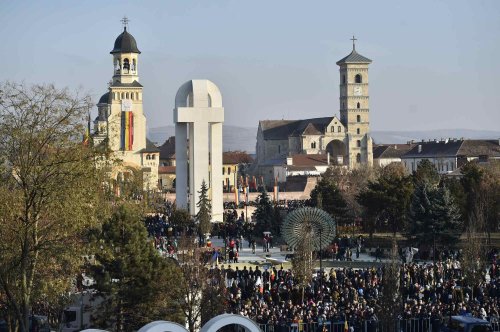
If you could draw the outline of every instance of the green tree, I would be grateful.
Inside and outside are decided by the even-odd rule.
[[[400,266],[397,242],[393,238],[390,256],[390,261],[383,266],[382,286],[380,300],[380,305],[378,308],[378,316],[384,325],[384,331],[393,332],[397,331],[397,327],[396,323],[399,315],[401,314],[402,308],[402,298],[400,292]]]
[[[320,208],[327,212],[337,221],[339,225],[346,225],[349,221],[349,210],[346,202],[341,192],[332,177],[326,174],[318,182],[315,187],[311,192],[310,197],[310,205],[316,207]]]
[[[205,182],[203,180],[199,194],[199,199],[197,205],[198,209],[198,213],[196,215],[196,219],[198,223],[198,228],[200,236],[204,238],[205,234],[211,233],[211,203],[208,197],[208,188]]]
[[[429,239],[433,239],[436,243],[443,245],[452,245],[459,239],[462,229],[462,225],[458,209],[451,196],[449,190],[445,187],[434,188],[429,187],[428,183],[424,182],[421,185],[417,186],[413,194],[410,208],[408,230],[407,236],[416,240],[418,244],[429,243]]]
[[[253,214],[256,224],[254,228],[254,234],[258,237],[262,237],[264,231],[271,231],[276,228],[273,224],[273,217],[274,213],[273,210],[273,206],[269,198],[269,196],[265,188],[262,188],[260,194],[257,199],[257,205],[256,209]]]
[[[13,319],[21,331],[28,331],[29,319],[34,303],[56,303],[61,295],[68,292],[82,262],[81,258],[86,252],[86,230],[97,223],[97,213],[101,206],[101,175],[95,168],[95,156],[93,148],[82,144],[86,116],[92,105],[90,98],[58,89],[51,85],[37,85],[29,86],[13,83],[0,83],[0,155],[3,162],[0,178],[0,273],[0,297],[6,301]]]
[[[431,187],[435,187],[439,184],[440,180],[440,176],[435,167],[428,159],[423,159],[418,165],[417,170],[413,174],[413,179],[416,186],[420,185],[424,183]]]
[[[149,240],[140,209],[136,204],[124,203],[117,206],[110,219],[105,222],[95,235],[96,245],[96,263],[91,266],[92,275],[96,282],[96,290],[103,299],[95,323],[98,327],[107,329],[112,328],[118,331],[133,331],[153,320],[165,319],[182,322],[181,313],[179,304],[182,299],[179,295],[177,287],[182,281],[182,273],[175,263],[160,256]]]
[[[359,203],[364,209],[364,219],[367,223],[365,225],[370,234],[379,229],[386,223],[391,231],[395,233],[403,230],[410,201],[413,190],[413,185],[410,177],[406,175],[403,165],[393,163],[386,166],[380,171],[380,175],[376,181],[370,181],[365,189],[358,194],[357,199]]]

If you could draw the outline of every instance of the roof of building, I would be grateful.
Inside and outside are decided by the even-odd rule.
[[[413,147],[405,154],[401,157],[408,158],[424,158],[447,157],[456,157],[460,156],[473,157],[486,156],[496,158],[500,158],[500,140],[467,140],[448,139],[439,141],[437,140],[426,142],[415,143]]]
[[[140,54],[141,52],[138,50],[136,41],[134,37],[129,33],[127,32],[126,27],[124,27],[124,31],[117,37],[115,41],[113,50],[110,52],[111,54],[118,53],[136,53]]]
[[[368,64],[372,62],[372,60],[367,58],[356,52],[355,48],[353,48],[352,52],[348,55],[340,60],[335,64],[339,65],[349,63],[359,63]]]
[[[107,92],[101,96],[99,100],[98,104],[108,104],[109,102],[109,98],[110,94],[111,93]]]
[[[392,159],[401,158],[401,156],[411,150],[415,144],[389,144],[379,145],[373,146],[373,159]]]
[[[170,159],[175,158],[175,136],[171,136],[159,147],[160,151],[160,159]]]
[[[500,140],[464,140],[458,152],[459,155],[474,157],[483,156],[481,155],[492,157],[496,157],[496,158],[500,157]]]
[[[147,153],[160,152],[160,149],[152,142],[148,139],[146,137],[146,148],[142,149],[141,152],[142,153]]]
[[[292,156],[292,165],[296,167],[322,166],[327,166],[328,164],[328,158],[326,154],[296,154]]]
[[[144,86],[137,81],[135,80],[131,83],[113,82],[111,85],[111,87],[142,87]]]
[[[253,162],[253,158],[247,153],[242,151],[228,151],[223,153],[223,164],[227,165],[230,164],[248,164]]]
[[[266,140],[287,140],[289,136],[312,135],[320,135],[324,132],[325,128],[331,121],[334,117],[324,117],[322,118],[313,118],[301,120],[261,120],[259,123],[261,129]]]
[[[175,174],[176,170],[176,166],[159,166],[158,169],[158,173],[161,174]]]
[[[437,141],[423,142],[417,143],[405,154],[401,157],[408,158],[423,158],[430,157],[430,158],[438,156],[447,157],[456,156],[464,140],[446,140],[444,141]]]

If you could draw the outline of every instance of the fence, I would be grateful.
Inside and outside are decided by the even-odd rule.
[[[361,332],[386,332],[390,331],[407,332],[438,332],[440,329],[440,321],[433,321],[429,318],[423,319],[415,319],[399,320],[392,322],[373,321],[367,320],[362,321],[348,322],[347,327],[348,331]],[[259,326],[263,332],[342,332],[346,331],[346,323],[343,321],[334,322],[328,321],[323,322],[303,323],[304,322],[285,324],[259,324]]]

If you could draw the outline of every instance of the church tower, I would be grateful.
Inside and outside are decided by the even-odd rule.
[[[348,161],[350,170],[362,164],[373,166],[372,140],[370,135],[369,120],[369,89],[368,66],[373,61],[357,53],[355,46],[356,39],[353,36],[353,49],[351,53],[337,62],[340,74],[340,120],[346,128],[346,134]]]
[[[145,184],[150,188],[156,188],[158,177],[159,151],[146,137],[146,118],[143,111],[143,87],[139,82],[139,57],[140,53],[135,39],[127,30],[128,18],[122,20],[125,30],[116,38],[113,48],[110,53],[112,57],[113,75],[109,85],[108,92],[101,97],[97,105],[98,109],[98,116],[94,122],[94,133],[93,138],[95,144],[106,143],[109,150],[113,152],[113,156],[122,161],[123,167],[131,167],[135,169],[141,169],[147,174]]]

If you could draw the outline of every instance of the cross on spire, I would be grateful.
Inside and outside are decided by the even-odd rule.
[[[357,40],[354,35],[353,36],[350,40],[352,40],[353,44],[353,52],[355,49],[355,41],[357,41]]]
[[[129,22],[131,21],[125,16],[121,19],[121,21],[124,27],[124,29],[125,31],[127,27]]]

